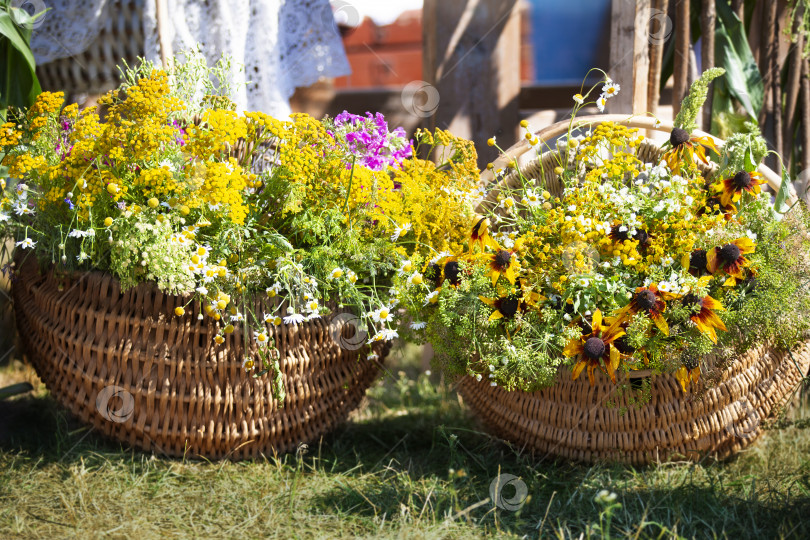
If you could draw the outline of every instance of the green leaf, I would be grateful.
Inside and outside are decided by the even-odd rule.
[[[791,184],[787,169],[785,166],[782,173],[782,181],[774,202],[774,210],[780,214],[784,214],[789,208],[787,202],[790,191]]]
[[[754,162],[753,153],[749,145],[746,149],[744,156],[744,167],[745,171],[749,173],[754,172],[757,168],[757,164]]]
[[[20,34],[19,28],[15,23],[9,13],[0,11],[0,35],[4,36],[23,57],[32,71],[34,71],[36,66],[34,57],[26,38]]]
[[[718,15],[715,36],[715,50],[716,64],[726,69],[726,81],[729,94],[739,102],[753,119],[757,119],[764,100],[764,89],[761,75],[752,53],[743,24],[727,3],[720,0],[716,1]]]

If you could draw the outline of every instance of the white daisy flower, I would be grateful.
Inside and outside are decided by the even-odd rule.
[[[318,302],[316,300],[312,300],[308,302],[307,301],[306,308],[310,313],[314,313],[318,312],[319,308]]]
[[[578,93],[573,96],[573,99],[577,104],[582,105],[584,102],[584,97],[580,94]]]
[[[370,313],[372,320],[382,323],[389,322],[393,320],[393,314],[388,307],[382,307],[379,309],[374,311]]]
[[[602,95],[597,99],[596,104],[597,107],[600,112],[604,112],[605,107],[606,103],[606,99],[604,95]]]
[[[438,300],[437,296],[438,298],[439,291],[435,290],[430,293],[425,297],[424,306],[426,306],[430,303],[436,303]]]
[[[609,98],[617,95],[620,89],[620,85],[609,80],[602,88],[602,94],[605,98]]]
[[[539,206],[542,202],[541,196],[537,194],[534,190],[527,190],[524,197],[524,202],[529,206],[533,208]]]
[[[0,213],[0,221],[4,221],[2,222],[8,221],[10,217],[8,214],[1,212]]]
[[[207,288],[203,286],[200,286],[196,288],[196,290],[197,292],[203,295],[207,295],[208,294],[208,290]]]
[[[366,359],[369,361],[373,361],[378,359],[380,357],[375,353],[371,353],[367,355]]]
[[[412,285],[421,285],[423,282],[423,276],[420,272],[415,272],[409,277],[407,282],[409,286]]]
[[[397,241],[400,236],[406,233],[411,230],[411,225],[408,221],[402,225],[397,227],[396,227],[393,233],[390,238],[392,242]]]
[[[426,322],[419,321],[415,321],[410,323],[410,328],[413,330],[420,330],[425,328],[426,326]]]
[[[283,318],[283,322],[286,324],[297,324],[302,322],[306,319],[304,315],[292,312],[293,313]]]
[[[260,345],[267,345],[269,339],[267,333],[263,332],[259,333],[255,335],[256,340],[259,344]]]
[[[413,271],[413,265],[411,261],[409,260],[404,260],[401,265],[398,272],[400,276],[404,275]]]
[[[272,314],[266,313],[263,315],[263,319],[265,323],[271,323],[275,320],[276,316]]]
[[[16,243],[17,248],[18,247],[22,247],[24,249],[29,248],[33,248],[36,244],[36,242],[27,237],[23,240]]]
[[[242,367],[246,370],[244,371],[249,371],[253,368],[255,363],[254,363],[253,359],[249,357],[245,357],[243,361]]]
[[[356,273],[350,270],[351,271],[348,271],[346,275],[346,279],[352,284],[356,283],[357,279],[357,277]]]
[[[83,262],[90,257],[88,256],[85,252],[81,251],[77,257],[78,262]]]
[[[441,251],[435,256],[430,260],[430,263],[436,264],[440,260],[451,255],[451,253],[447,251]]]
[[[88,237],[95,236],[95,229],[89,229],[85,231],[83,230],[74,229],[69,232],[68,237],[79,238],[83,238]]]
[[[331,279],[338,279],[343,276],[344,272],[342,268],[338,267],[336,267],[331,271],[330,276]]]

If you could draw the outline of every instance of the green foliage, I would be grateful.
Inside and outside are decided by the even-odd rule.
[[[0,121],[6,121],[9,107],[24,108],[30,106],[41,90],[35,71],[35,60],[30,48],[31,24],[44,14],[45,10],[32,16],[23,9],[14,5],[10,0],[0,0],[0,56],[3,60],[0,64],[0,109]]]

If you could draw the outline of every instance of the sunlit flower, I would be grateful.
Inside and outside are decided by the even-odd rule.
[[[408,285],[421,285],[423,282],[423,276],[422,274],[418,272],[414,272],[408,279],[407,281]]]
[[[723,310],[722,304],[717,300],[709,296],[705,296],[700,298],[693,294],[688,294],[682,300],[683,304],[692,310],[690,320],[695,324],[699,331],[705,334],[716,344],[717,340],[716,329],[726,331],[727,329],[725,325],[715,312]]]
[[[663,315],[666,308],[665,300],[673,299],[676,296],[659,290],[656,283],[648,285],[650,286],[637,288],[629,304],[623,308],[616,314],[619,321],[624,322],[630,315],[634,315],[640,313],[650,318],[664,335],[669,335],[669,330],[668,325]]]
[[[617,95],[620,89],[620,85],[611,81],[607,81],[605,85],[603,85],[602,90],[602,94],[605,98],[609,98]]]
[[[766,183],[762,176],[757,172],[752,172],[740,171],[732,177],[723,180],[715,186],[720,192],[720,198],[721,204],[725,207],[740,200],[743,192],[747,192],[752,195],[757,196],[761,191],[760,186]]]
[[[302,322],[307,318],[303,315],[298,313],[293,312],[282,319],[285,324],[297,324]]]
[[[412,226],[407,222],[402,225],[395,228],[390,238],[393,243],[398,240],[400,236],[410,231]]]
[[[427,324],[426,322],[418,321],[413,321],[415,322],[411,322],[409,326],[413,330],[420,330],[425,328]]]
[[[245,371],[249,371],[253,369],[255,363],[253,359],[249,357],[245,357],[243,361],[242,366]]]
[[[731,286],[736,285],[736,279],[744,279],[744,274],[743,269],[751,263],[744,255],[755,252],[755,244],[749,237],[743,237],[735,240],[731,243],[719,246],[707,252],[707,270],[714,275],[721,271],[730,276],[724,285]]]
[[[582,105],[584,102],[584,97],[579,93],[575,94],[574,93],[573,99],[577,104]]]
[[[590,332],[584,333],[579,337],[572,340],[565,347],[563,353],[566,357],[575,357],[578,361],[572,371],[572,377],[575,381],[586,367],[591,387],[595,384],[594,370],[598,368],[608,375],[612,381],[616,383],[616,372],[621,362],[621,355],[619,351],[613,344],[615,340],[625,334],[624,330],[617,324],[604,326],[601,311],[597,309],[593,314]]]
[[[475,222],[471,230],[470,239],[469,237],[470,251],[474,245],[478,245],[482,249],[487,246],[497,249],[497,245],[489,234],[489,230],[490,224],[488,218],[484,217],[479,217]]]
[[[515,284],[516,275],[516,271],[519,267],[519,264],[514,256],[513,252],[502,249],[493,254],[485,255],[485,259],[490,260],[490,274],[493,287],[501,275],[504,275],[511,284]]]
[[[337,279],[341,278],[344,274],[344,270],[340,267],[336,267],[331,271],[330,276],[331,279]]]
[[[606,97],[602,94],[596,101],[596,105],[598,109],[600,112],[604,112],[606,104]]]
[[[705,148],[709,148],[719,155],[719,152],[712,138],[705,136],[704,137],[692,136],[684,129],[675,127],[671,132],[669,142],[672,148],[665,153],[663,157],[673,174],[680,174],[681,166],[682,162],[688,157],[691,164],[694,160],[696,155],[703,163],[708,165]]]

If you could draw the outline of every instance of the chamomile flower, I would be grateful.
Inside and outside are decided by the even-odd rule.
[[[440,291],[436,290],[428,294],[425,298],[423,306],[427,306],[429,304],[435,304],[438,300],[438,296],[439,292]]]
[[[347,281],[352,284],[356,283],[358,278],[357,277],[356,273],[351,270],[347,272],[346,277]]]
[[[387,307],[382,307],[370,313],[371,318],[376,322],[381,323],[389,322],[393,321],[393,314],[391,310]]]
[[[423,276],[420,272],[415,272],[408,278],[407,282],[409,286],[414,285],[421,285],[423,282]]]
[[[390,238],[392,242],[396,242],[399,238],[401,236],[411,230],[411,225],[408,221],[402,225],[396,227],[393,233]]]
[[[401,276],[409,273],[413,271],[413,266],[412,262],[408,259],[403,261],[397,273]]]
[[[344,274],[344,270],[340,267],[336,267],[331,271],[330,276],[331,279],[337,279],[341,278]]]
[[[534,208],[540,205],[543,201],[540,195],[534,190],[526,190],[523,200],[529,207]]]
[[[270,287],[266,287],[266,293],[270,299],[276,296],[281,291],[282,287],[277,281],[276,283]]]
[[[318,302],[315,300],[311,300],[306,303],[305,307],[310,313],[314,313],[318,312],[319,308]]]
[[[245,371],[249,371],[253,369],[255,363],[253,359],[249,357],[245,357],[243,361],[242,366]]]
[[[603,95],[596,100],[596,105],[598,109],[600,112],[604,112],[606,104],[606,97]]]
[[[33,248],[35,247],[36,243],[35,241],[28,237],[25,238],[25,239],[16,243],[16,247],[21,247],[22,249]]]
[[[269,340],[267,333],[263,332],[258,333],[254,336],[256,340],[260,346],[264,346],[268,344]]]
[[[419,321],[415,321],[410,323],[410,328],[413,330],[420,330],[425,328],[426,326],[426,322]]]
[[[288,315],[283,318],[283,322],[286,324],[297,324],[302,322],[307,318],[303,315],[294,312]]]
[[[620,89],[620,85],[612,81],[608,80],[604,86],[603,84],[602,90],[602,94],[606,99],[617,95]]]
[[[574,93],[573,99],[577,104],[582,105],[584,102],[584,97],[579,93],[575,94]]]
[[[372,337],[369,341],[369,343],[377,342],[382,341],[390,341],[394,339],[399,337],[397,330],[383,329]]]

